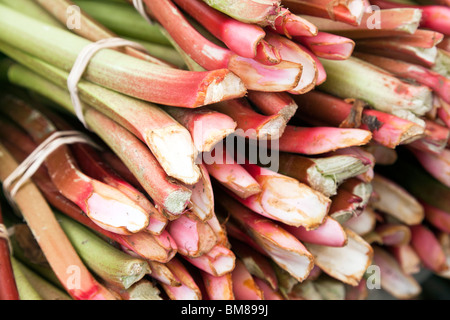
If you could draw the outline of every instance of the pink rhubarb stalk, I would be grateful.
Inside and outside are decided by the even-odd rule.
[[[382,248],[374,245],[374,265],[378,266],[380,271],[381,288],[398,299],[411,299],[415,298],[420,294],[422,290],[420,285],[415,278],[413,278],[410,274],[406,274],[393,256],[389,252]]]
[[[264,300],[285,300],[284,298],[280,292],[275,290],[262,280],[258,278],[254,278],[254,280],[256,284],[262,292],[264,297]]]
[[[227,136],[235,131],[237,124],[231,117],[219,112],[207,108],[191,109],[172,107],[165,106],[164,110],[177,120],[181,124],[187,128],[191,134],[195,146],[198,152],[209,152],[216,144]]]
[[[213,190],[209,174],[206,167],[203,163],[200,163],[199,166],[201,173],[201,177],[199,182],[194,185],[188,187],[191,189],[192,193],[190,201],[190,212],[202,221],[206,221],[212,218],[214,214],[214,201]]]
[[[398,263],[404,273],[409,275],[418,273],[421,268],[421,261],[419,257],[410,244],[391,246],[389,248],[390,253],[394,256]]]
[[[279,140],[279,150],[285,152],[298,153],[308,155],[314,155],[321,154],[353,146],[359,146],[367,144],[372,138],[372,133],[366,130],[353,128],[315,127],[300,127],[291,125],[287,125],[285,130],[282,136]]]
[[[308,122],[313,125],[320,126],[351,127],[369,130],[372,134],[373,140],[381,144],[390,148],[394,148],[399,145],[408,143],[418,139],[424,134],[424,128],[414,122],[400,118],[391,114],[368,108],[364,108],[364,104],[360,101],[347,101],[326,93],[315,90],[302,95],[297,95],[293,96],[296,103],[302,106],[302,112],[298,112],[295,117]]]
[[[303,242],[316,244],[333,247],[341,247],[347,244],[347,235],[340,223],[334,219],[330,217],[326,217],[323,222],[318,228],[311,230],[307,230],[303,227],[299,227],[285,226],[284,228],[293,235]]]
[[[236,54],[232,51],[218,46],[208,40],[195,29],[186,19],[177,7],[170,0],[161,0],[151,1],[145,0],[147,6],[161,24],[167,31],[180,48],[185,52],[198,64],[207,70],[214,70],[222,68],[226,68],[238,76],[242,81],[248,90],[269,91],[285,91],[294,88],[298,83],[301,73],[301,66],[295,63],[283,61],[276,65],[272,66],[262,64],[252,59],[242,57]]]
[[[397,223],[383,223],[376,227],[375,231],[380,238],[382,244],[388,246],[396,246],[405,245],[409,243],[411,239],[411,232],[409,227],[405,225]]]
[[[246,208],[231,198],[224,194],[220,194],[219,202],[226,207],[227,211],[238,224],[240,228],[246,232],[268,256],[270,256],[275,263],[285,270],[299,281],[303,281],[309,274],[314,264],[312,255],[308,251],[302,243],[276,223],[257,214],[253,213],[250,209]]]
[[[311,37],[294,37],[294,40],[302,44],[308,48],[312,53],[318,57],[326,59],[337,60],[344,60],[351,56],[355,47],[355,43],[352,39],[344,37],[330,33],[324,32],[318,32],[317,36]]]
[[[203,281],[206,293],[210,301],[211,300],[222,300],[220,301],[229,300],[236,300],[233,292],[233,287],[232,274],[230,273],[217,277],[210,274],[206,272],[201,272],[201,274]]]
[[[366,9],[366,2],[362,0],[348,0],[344,1],[334,0],[312,0],[307,1],[299,0],[283,0],[283,4],[287,6],[293,13],[299,14],[303,14],[325,18],[346,23],[352,25],[359,25]]]
[[[222,41],[229,49],[238,55],[247,58],[255,58],[259,47],[266,34],[263,28],[257,25],[244,23],[230,17],[214,9],[201,0],[174,0],[175,3],[197,21],[212,34],[218,39]]]
[[[247,269],[244,263],[237,258],[235,268],[232,272],[233,291],[236,300],[264,300],[264,296],[262,290],[259,288],[251,274]]]
[[[315,228],[321,224],[329,209],[330,203],[330,199],[295,179],[259,166],[254,164],[243,164],[243,166],[249,173],[261,186],[262,192],[244,199],[238,197],[233,194],[234,198],[244,205],[260,215],[282,222],[288,225],[297,226],[302,226],[308,229]]]
[[[215,148],[212,152],[212,156],[217,160],[210,164],[205,164],[209,174],[222,185],[234,193],[241,198],[245,199],[253,195],[260,193],[262,189],[258,182],[238,163],[232,158],[224,148]]]
[[[329,212],[329,216],[333,218],[341,223],[343,223],[355,216],[357,216],[361,213],[364,208],[363,199],[360,197],[342,188],[339,188],[336,195],[331,197],[331,201],[332,201]]]
[[[186,256],[195,258],[207,253],[216,245],[217,241],[214,233],[210,226],[207,223],[200,220],[190,213],[185,213],[175,220],[171,221],[167,227],[167,230],[177,245],[179,254]]]
[[[220,277],[232,272],[235,266],[235,262],[236,258],[234,252],[228,248],[220,244],[217,244],[208,252],[198,257],[193,258],[186,256],[184,258],[199,269],[211,275],[216,277]]]
[[[357,216],[355,216],[343,223],[343,226],[353,231],[360,236],[364,236],[374,230],[377,223],[377,217],[375,211],[369,207],[366,207],[362,212],[362,213]]]
[[[421,151],[430,153],[437,154],[441,153],[446,147],[450,138],[450,128],[435,121],[426,118],[424,119],[425,125],[425,129],[423,137],[408,144],[408,147],[416,149]],[[442,103],[446,103],[443,100]]]
[[[427,227],[423,225],[415,225],[411,227],[411,245],[414,249],[420,258],[424,266],[429,269],[437,273],[446,271],[449,267],[446,260],[446,256],[435,234]]]
[[[278,33],[285,36],[290,39],[297,36],[314,37],[318,34],[318,28],[313,24],[307,20],[291,12],[285,8],[280,8],[280,12],[273,25],[272,28]]]
[[[288,121],[292,118],[298,109],[298,106],[293,99],[288,93],[284,92],[275,93],[275,92],[248,91],[247,97],[251,103],[255,106],[257,110],[266,115],[273,115],[277,114],[281,115]]]
[[[175,277],[180,284],[181,285],[173,286],[163,283],[160,284],[167,295],[171,300],[202,300],[202,296],[201,291],[194,279],[187,269],[179,259],[175,257],[170,261],[166,265]]]
[[[450,213],[447,212],[437,208],[422,201],[421,202],[422,206],[424,207],[425,213],[425,219],[434,227],[441,231],[450,233]]]
[[[425,170],[435,178],[446,186],[450,187],[450,149],[445,149],[438,153],[432,153],[411,148],[411,150],[417,159],[421,164]]]

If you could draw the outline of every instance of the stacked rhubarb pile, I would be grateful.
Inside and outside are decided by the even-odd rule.
[[[443,279],[450,277],[450,1],[444,0],[424,2],[371,0],[218,0],[94,0],[0,0],[0,176],[5,198],[0,216],[0,299],[47,300],[266,300],[367,299],[371,289],[381,289],[398,299],[420,298],[422,287],[417,275],[425,271]],[[69,88],[80,56],[92,43],[120,38],[128,41],[124,45],[101,49],[90,57],[74,92]],[[29,160],[51,139],[75,133],[83,139],[57,145],[35,163]],[[26,163],[36,170],[22,176],[24,183],[15,189],[9,179]],[[74,101],[74,94],[82,103],[80,110]]]

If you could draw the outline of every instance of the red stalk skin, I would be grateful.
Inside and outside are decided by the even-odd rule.
[[[416,225],[411,227],[411,244],[414,249],[420,258],[424,266],[430,270],[439,273],[447,270],[449,266],[446,261],[446,256],[441,245],[438,240],[434,233],[427,227],[423,225]]]
[[[424,209],[425,213],[425,218],[427,222],[435,228],[441,231],[446,233],[450,233],[450,213],[446,212],[431,205],[422,201],[420,201],[420,202]]]
[[[313,24],[307,20],[292,13],[288,9],[284,8],[280,8],[280,12],[278,16],[275,20],[274,24],[271,28],[275,30],[278,33],[284,35],[289,38],[297,36],[314,37],[318,34],[318,28]]]
[[[284,92],[272,92],[252,91],[248,91],[247,97],[252,104],[254,106],[262,113],[266,115],[273,115],[280,114],[284,116],[287,122],[291,119],[298,109],[298,106],[292,97],[288,93]]]
[[[221,301],[228,300],[235,300],[233,289],[232,277],[231,273],[226,274],[222,276],[217,277],[205,272],[200,272],[202,279],[205,293],[204,296],[204,300],[217,300]]]
[[[342,126],[344,122],[349,123],[353,123],[355,127],[372,132],[372,139],[384,146],[393,149],[399,145],[404,143],[404,134],[412,127],[418,126],[412,122],[381,111],[365,108],[359,111],[352,103],[325,93],[315,90],[302,95],[292,95],[295,102],[301,106],[301,112],[297,112],[294,117],[316,126],[331,126],[338,127]]]
[[[263,294],[264,300],[285,300],[285,299],[282,294],[278,291],[277,291],[272,288],[265,282],[261,279],[254,277],[254,280],[257,286],[259,287]]]
[[[448,103],[447,103],[441,99],[439,99],[439,102],[440,106],[437,110],[437,115],[440,120],[444,123],[446,127],[450,128],[450,104]]]
[[[309,155],[317,155],[353,146],[359,146],[367,144],[372,139],[372,133],[366,130],[350,128],[318,127],[301,127],[290,125],[288,125],[279,141],[279,150],[283,152],[299,153]]]
[[[450,80],[440,74],[422,66],[384,57],[368,54],[360,54],[358,53],[354,55],[359,58],[382,68],[389,72],[390,72],[401,78],[412,80],[429,87],[448,103],[450,103]]]
[[[355,46],[355,42],[349,38],[325,32],[318,32],[317,36],[311,37],[301,36],[297,36],[293,38],[296,42],[300,43],[305,46],[316,56],[324,59],[335,60],[345,60],[349,58],[352,54]]]
[[[422,10],[422,19],[420,23],[420,27],[425,28],[431,29],[444,34],[450,35],[450,8],[442,5],[441,6],[433,5],[415,5],[403,4],[390,1],[382,0],[370,0],[371,4],[379,6],[381,9],[402,8],[416,8]]]
[[[298,0],[283,0],[283,4],[292,12],[296,14],[302,14],[325,18],[337,21],[356,26],[360,24],[358,17],[353,16],[346,7],[345,1],[321,0],[310,0],[306,1]]]
[[[250,246],[238,240],[230,239],[231,246],[233,251],[236,255],[241,261],[245,261],[246,259],[250,259],[255,262],[264,275],[261,279],[264,282],[274,290],[278,290],[278,279],[275,271],[272,266],[270,261],[267,256],[263,255],[257,251],[256,251]],[[258,277],[259,275],[252,274],[254,277]]]
[[[264,296],[263,293],[254,280],[254,279],[241,260],[237,259],[235,268],[232,272],[233,290],[236,300],[264,300]]]
[[[340,212],[349,212],[353,215],[358,215],[363,209],[361,206],[362,198],[353,194],[345,189],[339,188],[336,195],[332,196],[331,199],[332,201],[329,212],[329,215],[337,214]]]
[[[0,300],[20,300],[18,292],[10,259],[11,252],[9,247],[8,240],[0,238]],[[4,224],[3,223],[3,218],[1,206],[0,207],[0,225]]]
[[[268,256],[264,249],[258,244],[248,235],[238,226],[237,226],[235,222],[231,221],[227,221],[226,226],[227,234],[229,235],[230,239],[235,239],[247,244],[250,246],[259,253],[264,256]]]
[[[444,36],[443,40],[435,46],[437,46],[439,48],[444,50],[445,51],[450,52],[450,36]]]
[[[311,230],[307,230],[303,227],[283,226],[286,230],[296,237],[302,242],[310,243],[327,246],[334,247],[344,247],[347,243],[347,235],[339,222],[330,217],[326,217],[323,222],[318,228]]]
[[[297,85],[301,75],[301,66],[295,63],[283,61],[274,66],[270,66],[262,64],[253,59],[245,58],[237,55],[231,50],[217,46],[202,35],[189,23],[177,7],[170,0],[145,0],[145,2],[151,12],[179,46],[184,51],[198,64],[207,70],[227,69],[239,76],[248,90],[273,91],[285,91],[291,89]]]
[[[216,37],[224,43],[230,50],[243,57],[248,58],[255,58],[256,56],[258,46],[265,35],[265,31],[260,27],[256,25],[244,23],[234,19],[216,10],[209,6],[201,0],[174,0],[174,2]]]
[[[394,35],[382,37],[375,37],[364,39],[363,37],[360,41],[371,43],[375,45],[380,41],[384,40],[391,41],[395,41],[402,45],[416,47],[420,48],[429,49],[434,47],[441,43],[444,37],[442,33],[426,29],[418,29],[412,34],[404,34]]]
[[[279,52],[274,46],[270,45],[265,39],[261,40],[256,49],[256,54],[254,58],[254,60],[263,64],[268,65],[275,65],[279,64],[282,60],[282,59]]]
[[[129,169],[116,154],[111,151],[107,150],[102,150],[100,154],[101,159],[105,161],[107,165],[108,165],[116,172],[134,187],[142,192],[144,190],[142,186],[138,180],[134,175]]]

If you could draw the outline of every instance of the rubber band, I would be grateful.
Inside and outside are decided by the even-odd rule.
[[[151,19],[149,17],[145,9],[145,6],[142,0],[133,0],[133,5],[138,12],[145,20],[151,24],[153,23]]]
[[[78,95],[78,84],[91,59],[96,53],[102,49],[126,46],[132,47],[147,53],[147,51],[144,46],[135,42],[113,37],[104,39],[91,43],[82,49],[77,58],[67,79],[67,86],[76,115],[85,128],[88,128],[83,113],[84,105],[81,101]]]
[[[6,198],[14,210],[18,210],[14,199],[18,191],[26,181],[32,177],[49,155],[62,145],[78,143],[86,143],[96,148],[101,149],[101,147],[91,140],[88,136],[81,132],[70,130],[68,131],[57,131],[50,136],[42,143],[20,164],[17,167],[3,182],[3,191]]]

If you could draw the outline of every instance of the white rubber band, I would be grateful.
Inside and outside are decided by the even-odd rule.
[[[149,17],[145,9],[145,6],[142,0],[133,0],[133,5],[138,12],[145,20],[151,24],[153,23],[151,19]]]
[[[49,137],[34,150],[3,182],[3,191],[6,198],[13,208],[17,211],[17,209],[14,199],[18,191],[25,182],[32,177],[50,154],[62,145],[78,143],[85,143],[90,145],[99,149],[102,149],[86,135],[78,131],[68,130],[70,131],[60,131],[56,132]],[[16,182],[14,186],[12,186],[14,182]]]
[[[89,44],[80,52],[67,79],[67,85],[75,112],[78,118],[86,128],[88,128],[83,113],[83,104],[78,95],[78,84],[91,59],[96,53],[102,49],[126,46],[132,47],[144,52],[148,52],[145,47],[135,42],[119,38],[106,38]]]

